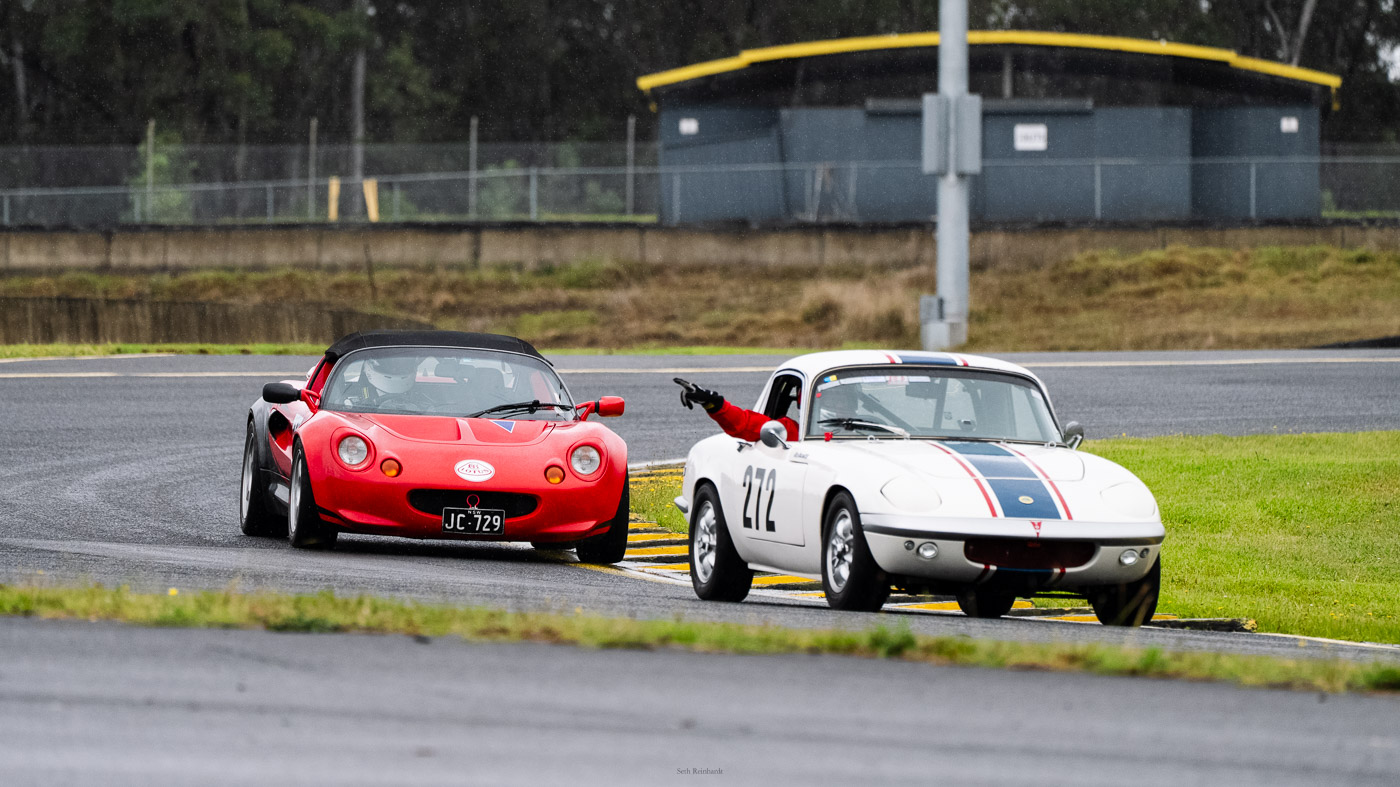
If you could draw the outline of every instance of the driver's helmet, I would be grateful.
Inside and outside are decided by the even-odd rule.
[[[838,384],[820,391],[820,396],[816,400],[820,418],[846,418],[855,416],[857,408],[857,384]]]
[[[411,389],[415,383],[418,364],[418,358],[401,356],[371,359],[366,362],[365,373],[369,383],[383,394],[402,394]]]

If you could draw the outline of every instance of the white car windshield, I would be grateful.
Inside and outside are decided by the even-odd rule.
[[[361,350],[348,354],[337,362],[325,387],[322,408],[335,411],[385,414],[427,414],[458,417],[484,417],[500,419],[571,420],[575,417],[572,401],[558,376],[544,361],[522,355],[464,348],[393,347]]]
[[[824,375],[817,381],[808,419],[807,436],[822,437],[829,432],[833,438],[858,436],[936,438],[1034,442],[1038,443],[1059,442],[1061,437],[1042,394],[1034,382],[1018,376],[973,370],[936,367],[906,367],[893,374],[889,366],[846,369]]]

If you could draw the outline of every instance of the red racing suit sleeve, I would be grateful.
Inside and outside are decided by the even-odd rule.
[[[770,420],[777,420],[785,426],[788,441],[796,441],[799,433],[798,424],[791,418],[772,419],[761,413],[736,406],[727,401],[716,411],[709,415],[726,433],[736,438],[752,442],[758,440],[761,427]]]

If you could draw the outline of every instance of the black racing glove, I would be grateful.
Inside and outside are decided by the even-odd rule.
[[[725,403],[723,396],[714,391],[702,388],[681,378],[673,378],[674,382],[682,387],[681,402],[687,409],[693,409],[693,404],[699,404],[708,413],[713,413],[720,409]]]

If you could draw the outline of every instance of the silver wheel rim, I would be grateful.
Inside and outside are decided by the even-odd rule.
[[[717,524],[714,507],[710,502],[706,500],[697,513],[694,527],[695,533],[692,548],[692,558],[697,579],[703,584],[708,582],[713,574],[717,547]]]
[[[288,521],[288,531],[289,539],[295,540],[297,534],[301,496],[303,469],[303,463],[299,458],[294,465],[290,483]]]
[[[240,515],[240,520],[245,523],[251,506],[251,500],[253,485],[254,463],[254,454],[251,436],[246,447],[241,480]]]
[[[827,578],[832,590],[838,592],[843,590],[848,580],[851,568],[854,543],[854,529],[853,520],[849,512],[843,508],[838,512],[829,532],[827,540],[826,560]]]

